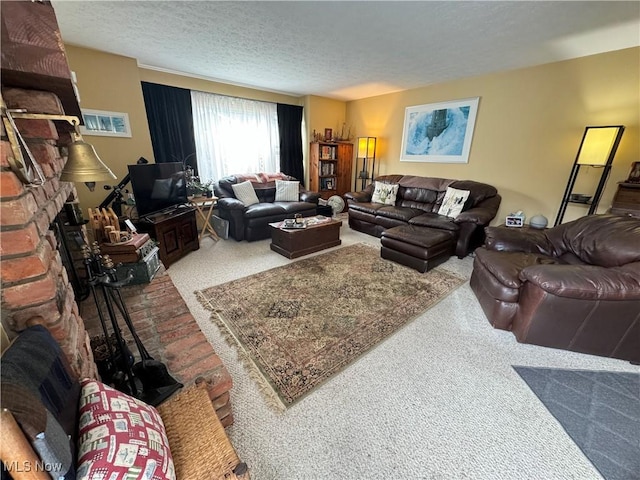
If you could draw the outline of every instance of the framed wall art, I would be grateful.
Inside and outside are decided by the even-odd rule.
[[[479,97],[407,107],[405,112],[400,161],[413,162],[468,163],[470,149],[479,101]]]
[[[80,131],[82,135],[110,136],[119,137],[132,137],[131,132],[128,114],[126,113],[97,110],[81,109],[85,125],[80,127]]]

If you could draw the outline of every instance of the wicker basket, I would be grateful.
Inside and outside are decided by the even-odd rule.
[[[192,386],[157,407],[165,426],[178,480],[249,479],[246,463],[241,462],[216,414],[205,387]]]

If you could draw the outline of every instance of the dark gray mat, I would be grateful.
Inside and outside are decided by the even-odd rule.
[[[542,368],[513,366],[516,371],[570,436],[606,480],[640,480],[640,373],[612,372]]]

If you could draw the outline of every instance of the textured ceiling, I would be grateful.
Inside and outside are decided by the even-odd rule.
[[[522,1],[518,2],[390,2],[386,1],[352,2],[325,1],[315,2],[130,1],[82,1],[52,0],[63,39],[67,43],[136,58],[141,66],[183,73],[218,81],[299,96],[312,94],[344,100],[357,99],[492,72],[530,66],[640,45],[640,2],[573,2]]]

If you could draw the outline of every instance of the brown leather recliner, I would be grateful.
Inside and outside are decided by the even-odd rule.
[[[613,215],[591,215],[545,230],[522,229],[502,227],[486,227],[486,246],[477,249],[470,284],[491,324],[496,328],[512,331],[520,342],[627,360],[636,363],[640,362],[640,219]]]

